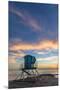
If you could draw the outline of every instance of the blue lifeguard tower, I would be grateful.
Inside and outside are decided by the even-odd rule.
[[[35,57],[30,55],[26,55],[25,57],[24,55],[24,69],[32,69],[37,67],[34,67],[35,61],[36,63],[36,58]]]
[[[22,77],[24,80],[25,76],[24,76],[24,72],[26,74],[27,77],[32,77],[32,76],[35,76],[36,74],[38,74],[38,71],[37,71],[37,66],[36,66],[36,58],[33,56],[32,55],[26,55],[24,56],[24,68],[21,69],[22,72],[21,71],[20,80]],[[35,75],[34,75],[35,74]]]

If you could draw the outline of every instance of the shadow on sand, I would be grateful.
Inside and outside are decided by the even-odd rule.
[[[58,84],[58,78],[54,78],[56,77],[52,74],[41,74],[41,75],[34,77],[28,77],[24,79],[15,80],[11,81],[9,81],[9,88],[24,88],[31,87],[35,87],[48,86],[57,86]]]

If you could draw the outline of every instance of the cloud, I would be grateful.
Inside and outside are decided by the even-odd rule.
[[[8,58],[8,62],[10,63],[14,63],[12,64],[16,63],[15,57],[13,56],[9,56]]]
[[[9,55],[8,60],[9,69],[15,69],[19,68],[20,64],[19,66],[19,63],[16,62],[15,56],[10,56]]]
[[[41,53],[43,55],[49,53],[47,52],[39,51],[35,51],[33,52],[40,55]]]
[[[51,61],[55,63],[56,62],[58,62],[58,56],[51,56],[49,57],[48,57],[44,58],[46,57],[41,58],[37,58],[38,61],[41,61],[42,59],[42,62],[46,61],[47,62],[51,62]]]
[[[38,64],[38,68],[58,68],[58,56],[50,56],[52,57],[41,58],[37,58]]]
[[[9,49],[10,50],[16,51],[17,50],[45,50],[54,49],[58,49],[58,45],[57,41],[51,40],[42,40],[44,41],[40,41],[37,43],[32,44],[21,42],[14,43],[16,42],[14,42],[10,44]]]
[[[35,50],[33,51],[34,53],[43,57],[44,56],[45,56],[49,55],[47,56],[51,55],[49,56],[54,55],[52,56],[56,55],[54,56],[58,55],[58,48],[54,49],[53,47],[52,49],[50,48],[47,49],[47,48],[44,50]]]
[[[23,52],[19,51],[9,51],[8,64],[9,62],[9,69],[17,69],[25,67],[24,66],[22,62],[23,62],[22,59],[22,58],[25,54]],[[18,59],[19,57],[19,61]]]
[[[19,50],[14,51],[10,50],[9,53],[9,59],[8,60],[9,64],[16,64],[17,62],[17,65],[19,60],[19,62],[23,62],[22,59],[24,55],[25,57],[25,53]]]
[[[34,18],[26,11],[14,9],[13,6],[11,9],[10,7],[10,12],[14,13],[14,14],[20,18],[20,23],[24,24],[24,25],[29,27],[33,29],[33,31],[41,30],[41,27],[39,22]]]
[[[20,67],[20,68],[24,66],[21,66],[20,64],[22,63],[20,62],[20,64],[18,62],[16,62],[16,59],[18,59],[19,58],[19,61],[21,61],[21,59],[20,58],[23,57],[25,55],[24,50],[33,50],[34,53],[34,50],[44,50],[44,49],[46,50],[47,48],[49,48],[48,50],[50,50],[50,49],[54,49],[54,50],[57,48],[58,48],[58,44],[57,44],[57,41],[51,41],[51,40],[50,41],[46,40],[46,42],[45,41],[42,41],[42,42],[38,42],[39,44],[37,44],[35,43],[35,44],[27,44],[27,43],[24,43],[21,41],[21,42],[17,42],[16,44],[15,41],[10,45],[10,47],[9,47],[9,68],[12,69],[14,65],[14,69],[18,69]],[[57,65],[58,64],[58,56],[50,56],[50,57],[35,58],[37,59],[38,63],[37,63],[38,65],[37,65],[37,68],[57,68],[58,66]],[[45,54],[42,51],[41,54]],[[45,45],[48,45],[45,47]],[[43,48],[42,46],[44,46]],[[45,44],[45,45],[42,45]],[[50,42],[48,43],[48,42]],[[52,43],[50,44],[50,43]],[[50,45],[52,45],[50,46]],[[44,42],[44,43],[43,43]],[[40,46],[41,46],[41,47]],[[40,54],[40,53],[39,53]],[[20,65],[20,66],[19,65]]]
[[[45,68],[49,70],[49,68],[53,70],[53,69],[57,69],[58,68],[58,64],[38,64],[38,68],[44,68],[45,70]],[[48,71],[47,70],[47,72],[48,72]]]
[[[9,57],[10,55],[13,59],[14,56],[14,60],[15,59],[19,58],[17,57],[21,58],[26,55],[25,54],[25,53],[19,50],[14,51],[12,50],[9,51]]]

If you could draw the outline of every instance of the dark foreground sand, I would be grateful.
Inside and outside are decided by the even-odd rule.
[[[56,78],[52,76],[47,76],[49,77],[43,76],[44,77],[39,76],[38,77],[28,78],[27,78],[23,80],[22,79],[18,80],[9,81],[9,88],[23,88],[32,87],[36,87],[49,86],[57,86],[58,84],[58,78]]]

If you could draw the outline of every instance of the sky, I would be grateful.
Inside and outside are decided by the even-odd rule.
[[[22,63],[24,62],[24,58],[23,57],[28,54],[34,56],[35,56],[37,63],[37,67],[40,68],[57,68],[58,64],[58,5],[56,4],[46,4],[36,3],[38,4],[34,3],[29,3],[17,2],[9,1],[9,12],[8,10],[9,16],[9,68],[16,68],[22,67]],[[14,64],[14,67],[13,66]]]

